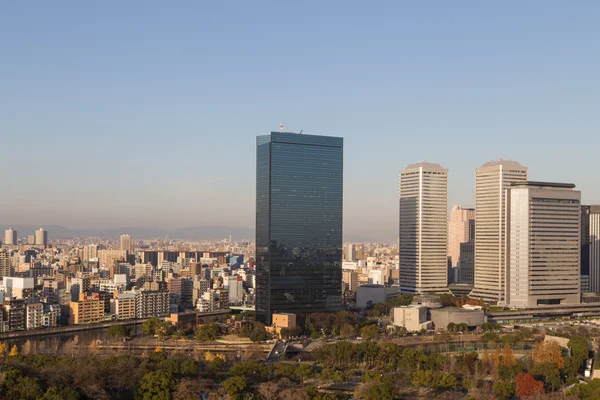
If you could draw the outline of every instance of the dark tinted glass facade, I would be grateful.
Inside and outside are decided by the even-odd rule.
[[[257,137],[256,257],[256,314],[258,320],[270,325],[272,313],[292,313],[301,314],[341,310],[343,186],[343,138],[273,132],[269,135]]]

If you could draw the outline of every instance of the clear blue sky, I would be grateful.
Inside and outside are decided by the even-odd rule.
[[[395,239],[398,216],[398,172],[408,164],[422,160],[438,162],[450,169],[450,204],[474,205],[474,169],[486,161],[503,157],[517,160],[530,167],[530,179],[574,182],[582,190],[585,203],[600,202],[598,155],[600,144],[600,1],[516,1],[476,2],[420,1],[358,2],[347,1],[117,2],[3,2],[0,11],[0,160],[0,224],[56,224],[73,227],[159,226],[169,228],[204,225],[254,226],[255,136],[277,129],[282,121],[288,130],[345,137],[345,229],[347,235]]]

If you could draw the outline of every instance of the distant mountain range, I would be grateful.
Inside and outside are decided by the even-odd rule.
[[[46,225],[42,226],[48,233],[49,239],[66,239],[76,237],[97,237],[111,239],[117,239],[122,234],[129,234],[135,239],[148,239],[163,238],[168,235],[172,239],[205,240],[217,240],[231,237],[234,240],[254,240],[254,229],[243,227],[229,227],[213,226],[191,227],[173,230],[151,227],[125,227],[105,229],[72,229],[57,225]],[[16,230],[19,238],[24,238],[30,234],[34,234],[35,230],[40,228],[40,226],[12,225],[12,228]],[[7,229],[11,226],[4,224],[2,229]]]

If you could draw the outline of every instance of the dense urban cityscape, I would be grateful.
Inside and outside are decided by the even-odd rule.
[[[600,315],[600,205],[581,205],[581,194],[572,183],[528,181],[528,168],[515,161],[499,160],[486,163],[475,170],[475,208],[453,205],[448,215],[448,170],[433,162],[412,163],[400,172],[399,231],[397,243],[342,243],[343,184],[343,139],[282,131],[256,137],[256,241],[192,241],[175,238],[138,239],[124,232],[119,238],[81,237],[52,240],[52,233],[41,228],[32,233],[7,228],[0,252],[2,312],[0,316],[4,381],[3,391],[11,398],[128,398],[133,395],[145,399],[179,398],[336,398],[381,399],[406,398],[502,398],[540,396],[547,392],[556,398],[587,398],[598,390],[594,376]],[[47,357],[69,357],[92,357],[133,364],[137,357],[146,357],[159,367],[147,367],[139,387],[133,382],[91,388],[89,383],[70,381],[67,390],[52,384],[44,391],[38,378],[31,378],[19,366],[53,361]]]
[[[598,105],[600,88],[599,2],[450,2],[356,1],[248,2],[58,2],[3,2],[0,14],[2,52],[0,98],[0,400],[600,400],[600,189],[595,163],[600,142]]]

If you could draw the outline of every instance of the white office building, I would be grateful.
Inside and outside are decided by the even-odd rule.
[[[437,164],[421,162],[417,164],[411,164],[400,173],[400,225],[399,229],[400,251],[399,257],[400,273],[400,286],[402,291],[415,293],[447,291],[448,272],[447,267],[448,223],[448,170]]]
[[[476,170],[476,198],[474,288],[470,295],[477,298],[481,298],[485,300],[503,302],[505,290],[505,255],[506,249],[505,244],[506,240],[505,225],[505,190],[514,182],[527,182],[528,169],[515,161],[498,160],[486,163]]]
[[[575,185],[571,184],[536,182],[516,183],[506,190],[506,229],[507,235],[506,246],[507,250],[506,305],[513,307],[521,307],[548,306],[564,304],[578,304],[580,300],[580,239],[581,209],[580,204],[581,192],[573,190]]]

